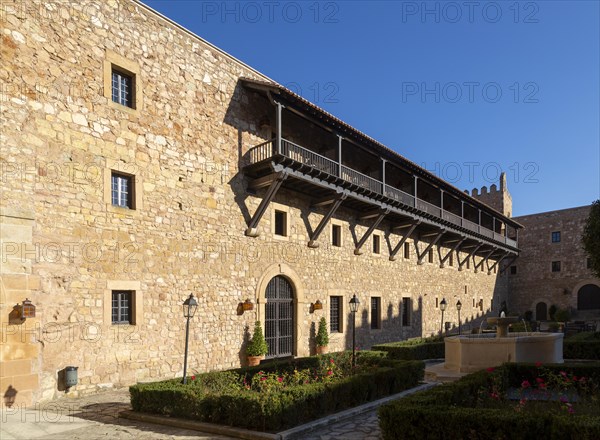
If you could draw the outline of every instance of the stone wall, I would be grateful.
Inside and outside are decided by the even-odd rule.
[[[511,274],[510,268],[507,270],[510,290],[510,309],[521,314],[528,310],[532,311],[535,319],[536,304],[543,301],[548,308],[553,304],[562,309],[577,309],[577,295],[579,288],[586,284],[595,284],[600,286],[600,280],[594,277],[591,270],[587,268],[587,256],[581,241],[584,226],[590,210],[589,205],[576,208],[559,210],[513,218],[526,227],[519,232],[519,246],[522,251],[519,257],[512,265],[516,267],[516,274]],[[561,261],[561,272],[552,272],[552,261]],[[552,232],[560,232],[560,242],[552,243]]]
[[[328,247],[329,232],[321,235],[319,249],[309,249],[305,220],[314,228],[323,213],[309,213],[310,199],[282,190],[259,225],[260,237],[245,237],[248,218],[259,205],[263,193],[252,196],[246,193],[247,180],[239,173],[248,149],[262,142],[260,120],[273,109],[247,105],[258,102],[237,84],[240,77],[264,78],[253,70],[135,2],[124,0],[101,2],[70,2],[51,11],[38,1],[17,2],[18,7],[3,11],[0,80],[2,84],[2,190],[0,201],[3,212],[24,211],[31,214],[3,218],[2,256],[11,259],[10,270],[2,266],[3,300],[3,362],[18,358],[23,343],[15,340],[6,318],[13,304],[29,297],[37,306],[36,330],[27,341],[27,361],[36,380],[22,385],[6,367],[2,371],[2,394],[12,385],[29,402],[59,397],[58,372],[70,365],[79,367],[79,384],[69,392],[77,393],[182,375],[185,324],[181,304],[192,291],[198,298],[199,310],[191,325],[189,369],[193,372],[234,367],[245,362],[244,338],[257,318],[264,320],[264,282],[279,272],[291,280],[296,291],[296,355],[311,354],[311,325],[324,315],[328,318],[329,296],[342,294],[345,306],[355,292],[361,301],[356,330],[359,346],[438,332],[441,317],[435,301],[445,297],[450,305],[444,320],[456,323],[455,301],[461,299],[463,323],[478,325],[477,319],[506,297],[506,278],[469,268],[458,272],[456,265],[440,268],[436,254],[434,262],[417,265],[412,241],[411,258],[389,261],[386,240],[382,240],[382,255],[375,255],[366,248],[363,255],[354,255],[353,235],[361,237],[369,225],[356,223],[356,213],[340,210],[334,219],[343,225],[343,247]],[[137,108],[121,107],[107,98],[106,66],[114,63],[136,74]],[[110,171],[118,171],[135,176],[136,210],[117,208],[110,204]],[[135,325],[111,325],[111,289],[135,290]],[[282,239],[272,234],[272,215],[275,205],[289,211],[290,235]],[[382,329],[370,329],[369,318],[370,295],[382,297]],[[342,333],[331,337],[332,350],[349,347],[351,332],[346,308]],[[411,297],[414,307],[410,326],[400,326],[401,297]],[[253,312],[238,314],[238,304],[248,298],[258,305]],[[26,238],[7,227],[19,221],[32,231]],[[310,313],[310,305],[318,299],[326,304],[323,310]],[[385,237],[390,225],[382,224],[380,233]],[[12,277],[12,270],[21,271],[19,282]],[[392,244],[401,237],[390,233]]]

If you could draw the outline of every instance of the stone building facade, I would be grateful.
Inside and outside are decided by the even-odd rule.
[[[507,270],[509,281],[511,307],[521,314],[531,311],[535,320],[550,319],[548,312],[551,305],[571,311],[572,320],[600,319],[600,280],[594,276],[589,265],[589,258],[584,250],[581,238],[587,217],[589,216],[590,206],[559,210],[523,216],[514,219],[525,226],[519,235],[519,242],[522,252]]]
[[[350,347],[351,321],[347,303],[355,293],[361,303],[356,321],[358,346],[438,333],[442,327],[439,303],[445,297],[449,304],[444,321],[457,325],[456,301],[461,300],[463,326],[475,325],[507,298],[508,278],[499,275],[498,261],[519,253],[513,232],[521,227],[517,222],[455,188],[268,79],[268,78],[134,0],[48,4],[35,0],[3,4],[0,82],[2,86],[0,233],[2,261],[0,299],[1,350],[0,387],[6,405],[27,405],[61,396],[66,388],[60,377],[66,366],[78,366],[78,384],[68,392],[77,393],[182,375],[185,322],[181,303],[192,292],[200,305],[191,325],[189,370],[193,372],[235,367],[245,363],[244,345],[256,319],[268,326],[285,324],[288,333],[271,335],[273,355],[305,356],[314,353],[313,328],[322,315],[333,322],[330,350]],[[22,317],[22,304],[28,298],[36,307],[35,317]],[[254,309],[243,312],[241,304],[248,299]],[[291,315],[273,317],[273,308]]]

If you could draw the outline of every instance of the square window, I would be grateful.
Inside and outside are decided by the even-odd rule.
[[[331,234],[332,240],[332,245],[337,247],[341,247],[341,227],[340,225],[332,224]]]
[[[510,274],[512,275],[516,275],[517,273],[517,266],[513,265],[514,266],[510,266]]]
[[[371,329],[381,329],[381,297],[371,297]]]
[[[112,317],[112,324],[133,324],[133,291],[120,291],[112,291],[112,301],[111,305]]]
[[[561,241],[561,233],[560,231],[556,231],[551,233],[551,239],[552,243],[557,243]]]
[[[410,244],[407,242],[405,242],[404,245],[404,257],[405,259],[409,259],[410,257]]]
[[[134,191],[135,185],[133,176],[119,173],[113,171],[111,174],[111,202],[113,206],[131,209],[135,209],[134,202]]]
[[[412,309],[411,302],[411,298],[407,297],[403,297],[402,300],[402,326],[410,326],[411,324],[411,315]]]
[[[561,270],[561,262],[559,261],[553,261],[552,264],[552,272],[560,272]]]
[[[330,333],[338,333],[342,332],[342,308],[343,302],[341,296],[330,296]]]
[[[376,254],[380,254],[380,249],[381,237],[378,235],[373,235],[373,253]]]
[[[113,66],[111,74],[111,79],[112,101],[114,102],[130,108],[135,108],[135,75]]]
[[[275,235],[283,236],[287,236],[287,213],[283,211],[275,210],[275,222],[274,231]]]

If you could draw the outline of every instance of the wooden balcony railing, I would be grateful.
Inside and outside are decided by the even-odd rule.
[[[516,248],[518,243],[512,239],[488,229],[451,212],[443,210],[439,207],[400,190],[350,168],[342,165],[335,161],[282,138],[280,155],[344,180],[372,192],[386,196],[403,204],[414,208],[491,239]],[[250,149],[249,154],[251,165],[270,159],[277,154],[275,140],[269,140]]]

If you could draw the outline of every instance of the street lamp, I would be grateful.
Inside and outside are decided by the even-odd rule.
[[[190,296],[184,301],[183,306],[183,314],[186,319],[186,333],[185,348],[184,363],[183,380],[183,384],[187,384],[187,362],[188,350],[189,332],[189,328],[190,318],[192,318],[196,312],[198,304],[192,293]]]
[[[444,297],[440,303],[441,317],[440,333],[443,334],[444,316],[444,311],[445,311],[447,307],[447,303],[445,299]]]
[[[462,305],[462,304],[459,299],[456,304],[456,306],[458,313],[458,319],[459,331],[459,335],[461,335],[461,324],[460,313]]]
[[[360,302],[356,296],[355,293],[349,303],[350,305],[350,310],[352,314],[353,319],[352,352],[352,368],[354,369],[356,365],[355,356],[355,331],[356,329],[355,316],[359,306]]]

